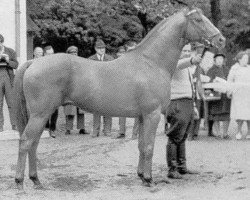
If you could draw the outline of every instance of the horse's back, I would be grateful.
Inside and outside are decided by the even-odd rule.
[[[138,115],[138,113],[142,114],[142,111],[146,112],[150,112],[158,107],[163,101],[167,101],[170,81],[166,75],[163,76],[161,72],[150,67],[145,62],[141,62],[140,57],[126,56],[112,61],[102,62],[90,60],[79,57],[66,54],[57,54],[48,56],[35,60],[26,72],[24,82],[26,92],[33,98],[39,99],[39,97],[46,96],[58,96],[62,104],[66,100],[70,100],[80,107],[90,112],[96,112],[113,116],[128,116],[133,117]]]

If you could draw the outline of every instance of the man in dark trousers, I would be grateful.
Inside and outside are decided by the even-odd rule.
[[[168,109],[167,116],[167,120],[171,126],[165,131],[168,137],[168,141],[166,151],[166,155],[168,167],[169,168],[168,177],[174,179],[181,179],[183,174],[190,174],[195,173],[187,169],[186,162],[185,142],[188,135],[188,132],[192,122],[193,118],[193,88],[191,80],[191,75],[189,69],[192,65],[198,65],[202,60],[200,55],[196,55],[191,58],[191,45],[189,44],[183,47],[180,59],[177,65],[177,68],[172,78],[171,85],[171,101]]]
[[[98,61],[110,61],[114,59],[113,57],[107,54],[106,53],[106,46],[102,39],[98,39],[95,44],[95,48],[96,54],[95,54],[88,58],[90,59]],[[101,115],[94,113],[93,116],[93,130],[92,137],[96,137],[99,136],[100,131]],[[104,135],[108,135],[111,134],[112,122],[112,118],[109,116],[104,116],[103,118],[103,122],[104,126],[103,131]]]
[[[10,115],[10,120],[12,127],[13,131],[14,130],[16,129],[14,119],[12,107],[13,96],[12,91],[13,84],[14,78],[14,73],[13,69],[16,69],[18,66],[18,60],[17,62],[16,54],[14,50],[3,45],[4,41],[4,37],[0,34],[0,88],[1,86],[0,93],[0,132],[4,131],[3,130],[4,121],[3,110],[3,102],[4,96],[6,99],[6,103],[7,103]]]

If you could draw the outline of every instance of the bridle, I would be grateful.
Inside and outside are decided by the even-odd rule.
[[[189,16],[194,13],[198,12],[197,9],[194,9],[190,11],[184,16],[187,17],[187,22],[184,28],[184,31],[183,38],[186,39],[186,35],[188,24],[188,23],[192,23],[194,24],[194,28],[199,35],[204,35],[206,36],[202,36],[201,41],[202,39],[202,41],[205,45],[206,46],[213,46],[215,45],[210,42],[211,40],[212,42],[212,39],[221,34],[219,33],[221,32],[219,32],[215,34],[210,36],[206,34],[209,32],[209,31],[207,27],[205,25],[204,29],[198,30],[200,29],[197,29],[194,23],[194,20],[189,19]],[[204,21],[202,18],[201,20],[204,22]]]

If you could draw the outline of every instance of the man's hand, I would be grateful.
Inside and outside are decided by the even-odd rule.
[[[9,62],[9,55],[5,54],[2,54],[2,56],[5,60],[8,64]]]
[[[200,54],[196,55],[191,58],[191,63],[194,65],[198,65],[202,60],[202,58]]]

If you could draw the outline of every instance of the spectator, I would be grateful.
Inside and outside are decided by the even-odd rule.
[[[58,110],[57,108],[51,116],[46,125],[46,128],[50,129],[49,130],[50,135],[53,139],[54,138],[56,137],[55,133],[57,120],[58,116]],[[44,49],[44,56],[48,56],[54,54],[54,50],[52,46],[48,45],[50,46],[45,46]]]
[[[12,69],[16,69],[18,66],[18,62],[17,60],[15,51],[12,49],[3,45],[4,43],[4,38],[0,33],[0,77],[1,75],[0,82],[1,89],[0,96],[0,132],[4,131],[3,130],[4,121],[3,110],[3,101],[4,97],[5,97],[8,108],[10,115],[10,120],[12,127],[13,130],[17,130],[16,129],[13,110],[12,105],[13,97],[12,90],[14,78],[14,70]]]
[[[66,118],[66,130],[65,134],[67,135],[71,133],[70,131],[73,130],[73,126],[74,118],[75,114],[77,117],[77,129],[81,129],[79,130],[79,134],[88,134],[85,129],[85,118],[84,111],[79,108],[77,108],[73,105],[71,104],[74,102],[67,102],[65,106],[64,107],[64,111]],[[78,56],[78,48],[75,46],[70,46],[66,51],[66,53],[73,55]]]
[[[190,129],[193,117],[193,97],[192,84],[188,67],[192,65],[198,65],[201,61],[201,57],[202,56],[198,55],[191,57],[191,45],[189,44],[184,46],[176,69],[171,82],[171,101],[168,109],[167,116],[167,120],[170,125],[166,132],[168,137],[168,141],[166,149],[166,155],[168,167],[169,168],[168,177],[174,179],[181,179],[183,174],[192,174],[197,173],[187,169],[186,162],[186,153],[185,142],[189,132],[189,127]]]
[[[229,121],[230,109],[230,101],[227,97],[226,94],[221,94],[221,100],[214,101],[210,101],[208,105],[208,116],[208,136],[210,136],[214,137],[215,135],[212,130],[213,129],[213,125],[215,125],[216,134],[218,135],[220,131],[220,121],[223,121],[223,136],[221,136],[225,139],[230,139],[230,137],[228,134]],[[220,53],[214,55],[214,65],[208,70],[207,74],[210,78],[210,82],[212,82],[216,81],[217,77],[226,80],[227,76],[226,75],[224,63],[225,61],[225,55]]]
[[[132,135],[131,139],[133,140],[137,138],[139,131],[139,118],[135,118],[134,121],[133,129],[132,134]],[[129,41],[125,44],[126,52],[128,52],[136,48],[137,44],[135,41]]]
[[[136,48],[137,44],[135,41],[128,41],[125,45],[126,52],[127,52]]]
[[[119,130],[118,134],[114,137],[116,139],[125,138],[126,126],[126,117],[119,117]],[[117,58],[125,54],[126,52],[126,50],[124,46],[120,46],[118,49],[117,55],[116,53]]]
[[[249,55],[245,52],[239,52],[236,57],[237,63],[231,67],[231,69],[228,76],[228,82],[231,83],[235,83],[235,88],[230,95],[232,97],[231,106],[230,118],[236,120],[238,126],[238,130],[236,135],[236,139],[241,139],[242,137],[242,127],[244,120],[245,122],[246,120],[248,129],[246,137],[248,139],[250,139],[250,109],[249,111],[250,105],[250,70]]]
[[[34,59],[38,58],[43,57],[43,55],[44,53],[42,48],[40,47],[36,47],[34,50],[33,56],[34,54]]]
[[[113,57],[107,54],[106,53],[106,46],[102,39],[98,39],[95,44],[95,48],[96,54],[95,54],[88,58],[90,59],[98,61],[110,61],[114,59]],[[97,114],[99,113],[94,113],[93,116],[93,132],[92,137],[97,137],[99,136],[101,120],[101,115]],[[103,119],[104,127],[103,131],[104,135],[108,135],[111,134],[112,122],[112,118],[108,116],[104,116]]]
[[[117,58],[125,54],[126,50],[125,46],[120,46],[118,49],[117,55],[116,53]]]

